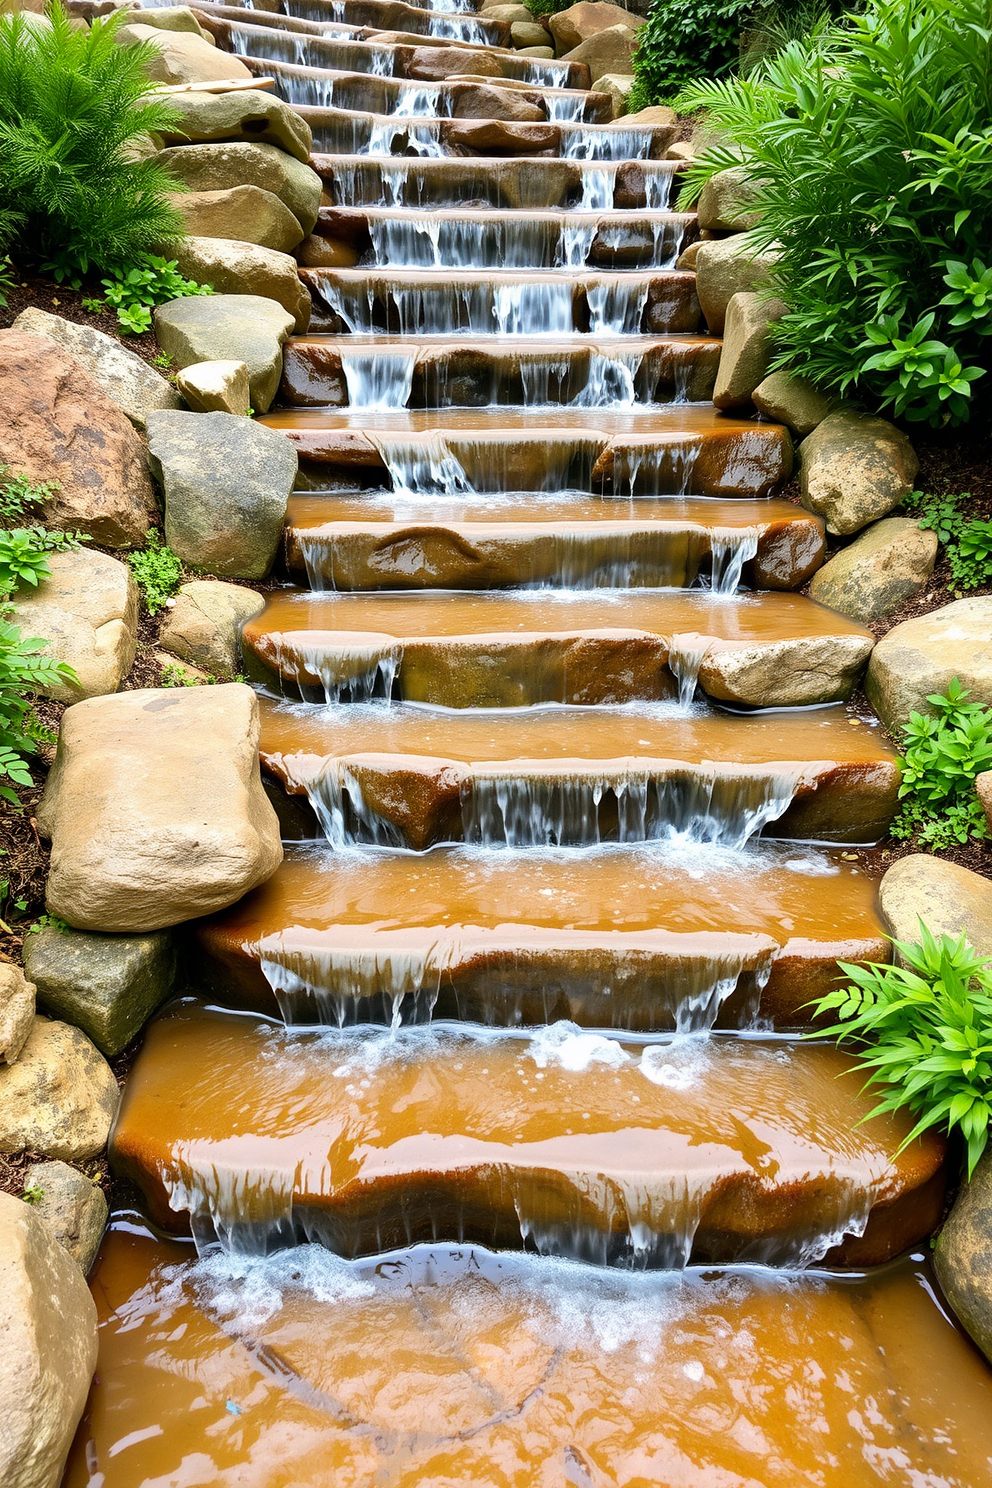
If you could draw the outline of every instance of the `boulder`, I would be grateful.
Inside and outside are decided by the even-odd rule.
[[[938,546],[937,533],[920,528],[919,522],[904,518],[893,517],[881,520],[864,530],[853,542],[830,559],[813,577],[810,594],[813,599],[864,622],[875,620],[893,611],[924,588],[933,570]]]
[[[759,412],[772,421],[783,423],[800,439],[804,438],[820,424],[830,411],[830,400],[811,383],[798,375],[785,371],[776,371],[767,375],[755,389],[752,395],[752,401]]]
[[[136,650],[138,615],[138,588],[129,566],[100,551],[84,547],[77,550],[52,553],[48,559],[52,576],[41,581],[36,590],[18,590],[16,609],[17,623],[25,634],[42,637],[47,641],[42,654],[69,664],[78,679],[38,690],[63,702],[115,692],[133,664]]]
[[[611,99],[614,119],[622,117],[626,114],[628,98],[633,88],[635,79],[631,73],[605,73],[594,82],[593,91],[607,92]]]
[[[669,146],[664,158],[692,164],[697,158],[695,150],[691,143],[686,141],[677,141]],[[637,115],[631,117],[641,117]]]
[[[714,647],[702,660],[699,675],[700,686],[715,700],[752,707],[790,707],[848,699],[872,650],[872,638],[850,634],[828,637],[808,637],[735,649]]]
[[[278,388],[282,372],[282,347],[295,325],[294,317],[277,301],[256,295],[219,294],[211,297],[192,297],[176,300],[157,308],[154,313],[155,332],[159,343],[181,369],[205,361],[231,360],[244,362],[248,367],[252,404],[257,413],[268,410]]]
[[[235,677],[240,669],[239,641],[242,624],[261,612],[265,604],[264,597],[245,587],[217,581],[201,580],[184,584],[177,593],[174,607],[169,611],[159,640],[162,647],[182,660],[225,680]]]
[[[981,1351],[992,1361],[992,1149],[988,1149],[978,1163],[970,1182],[963,1185],[937,1240],[934,1252],[934,1265],[941,1288],[957,1319]]]
[[[253,185],[243,185],[220,190],[194,191],[176,196],[173,202],[182,215],[187,233],[192,236],[240,241],[288,253],[302,241],[304,234],[296,217],[273,193]]]
[[[192,191],[201,192],[225,190],[236,186],[251,185],[274,194],[297,219],[304,236],[312,231],[317,219],[321,196],[321,178],[307,165],[275,146],[264,143],[208,143],[169,147],[154,158]]]
[[[299,333],[305,331],[309,323],[311,308],[310,295],[298,277],[296,261],[289,255],[251,243],[219,238],[189,237],[174,246],[172,250],[184,275],[212,284],[218,295],[250,296],[276,302],[292,317],[292,328]],[[249,312],[243,307],[240,313],[245,319]]]
[[[606,74],[633,73],[631,58],[638,45],[638,33],[628,25],[620,24],[601,30],[563,55],[566,61],[585,64],[589,68],[591,84],[595,85],[598,79]]]
[[[737,234],[727,239],[701,242],[695,262],[697,295],[710,332],[714,335],[722,334],[728,305],[732,297],[739,292],[749,292],[767,286],[779,255],[768,251],[758,253],[746,237]]]
[[[985,771],[978,775],[975,781],[976,791],[984,811],[989,828],[992,829],[992,771]]]
[[[549,44],[549,33],[543,25],[538,21],[531,19],[527,21],[514,21],[511,25],[511,40],[517,49],[536,47],[543,47]]]
[[[906,942],[918,942],[920,918],[933,934],[957,936],[964,932],[975,949],[982,955],[992,955],[992,882],[985,877],[942,858],[925,854],[912,854],[897,860],[884,874],[879,887],[879,908],[887,929],[894,939]]]
[[[250,405],[250,393],[248,369],[244,362],[216,360],[193,364],[177,373],[176,385],[189,408],[200,413],[221,412],[248,417]]]
[[[295,255],[297,263],[302,267],[320,267],[347,268],[357,266],[360,255],[354,246],[337,239],[311,234],[298,248]]]
[[[760,189],[760,183],[756,182],[743,167],[732,167],[716,173],[707,181],[700,194],[697,205],[698,224],[701,229],[716,231],[744,231],[757,225],[761,214],[752,208]]]
[[[50,1013],[82,1029],[104,1055],[114,1057],[132,1041],[150,1016],[174,988],[177,969],[177,953],[172,933],[165,931],[140,935],[100,935],[49,926],[24,939],[25,964],[36,986],[38,999]]]
[[[542,60],[553,60],[555,56],[555,52],[553,47],[549,45],[522,47],[518,52],[519,56],[530,57]]]
[[[58,1488],[65,1460],[85,1404],[97,1357],[97,1316],[95,1304],[79,1267],[30,1205],[5,1193],[0,1193],[0,1399],[0,1479],[7,1488]]]
[[[680,271],[685,270],[694,271],[699,251],[704,245],[703,240],[697,239],[688,245],[680,254],[676,261],[675,268]]]
[[[25,1171],[25,1191],[31,1191],[31,1209],[47,1226],[57,1241],[78,1264],[83,1274],[88,1271],[97,1253],[108,1218],[107,1201],[98,1185],[76,1169],[60,1161],[31,1164]]]
[[[291,442],[279,431],[237,416],[221,413],[199,414],[169,411],[150,415],[148,429],[150,464],[163,489],[165,504],[165,532],[168,545],[191,568],[227,576],[256,579],[267,576],[281,539],[288,501],[297,473],[297,455]]]
[[[444,81],[450,78],[464,76],[502,78],[502,71],[498,58],[484,50],[470,51],[454,46],[412,48],[406,64],[406,75],[409,79],[430,82]]]
[[[212,46],[213,40],[200,25],[193,10],[185,6],[164,6],[160,8],[138,8],[131,10],[128,25],[140,24],[168,31],[190,33],[203,38]]]
[[[908,437],[885,419],[844,409],[829,414],[799,446],[801,505],[825,518],[828,532],[837,535],[850,535],[893,510],[911,492],[919,464]]]
[[[871,703],[889,730],[895,734],[914,712],[929,713],[928,696],[944,692],[955,676],[971,692],[970,701],[992,707],[992,597],[974,597],[953,602],[932,613],[902,622],[891,629],[876,646],[866,679],[866,690]]]
[[[453,120],[444,124],[444,140],[449,149],[459,152],[517,156],[522,155],[557,154],[561,131],[557,124],[545,122],[517,123],[499,120]]]
[[[18,330],[0,331],[0,381],[3,387],[4,417],[0,424],[0,462],[37,483],[54,482],[59,486],[42,510],[47,525],[82,531],[104,546],[117,548],[141,545],[156,508],[152,483],[147,470],[142,442],[128,419],[74,357],[47,336],[28,335]]]
[[[636,29],[642,22],[640,18],[625,8],[602,0],[579,0],[579,2],[548,17],[548,27],[555,40],[558,55],[566,53],[605,30],[613,28],[619,25]]]
[[[252,90],[230,92],[223,94],[188,93],[172,95],[168,103],[177,117],[172,126],[157,132],[165,145],[192,143],[244,142],[273,145],[305,164],[311,152],[312,136],[306,121],[287,104],[273,94]]]
[[[178,84],[230,80],[248,80],[253,74],[236,56],[219,49],[201,36],[168,30],[140,23],[129,24],[119,28],[114,39],[119,45],[134,45],[144,42],[153,44],[153,52],[144,69],[151,81],[166,84]]]
[[[499,21],[509,22],[512,26],[513,22],[533,22],[533,13],[525,5],[505,3],[487,6],[480,11],[480,15]]]
[[[766,375],[772,348],[770,327],[787,312],[787,307],[780,299],[769,300],[755,292],[739,292],[732,297],[727,308],[722,347],[713,394],[713,403],[720,409],[750,409],[752,392]]]
[[[105,1148],[118,1102],[118,1084],[108,1064],[80,1029],[36,1015],[21,1052],[15,1064],[0,1068],[0,1152],[11,1153],[26,1150],[72,1162],[94,1157]]]
[[[63,718],[56,758],[38,813],[39,828],[53,841],[48,892],[49,910],[80,929],[104,932],[141,932],[165,928],[227,906],[270,876],[283,858],[277,820],[262,788],[258,761],[259,715],[257,698],[247,685],[234,683],[184,689],[147,689],[84,701],[69,709]]]
[[[15,964],[0,961],[0,1065],[14,1064],[26,1041],[35,1015],[35,988]]]
[[[451,105],[453,118],[523,122],[542,122],[546,119],[543,109],[513,89],[480,84],[464,84],[458,88]]]
[[[140,357],[124,348],[118,340],[96,329],[69,321],[35,307],[20,312],[11,329],[32,335],[47,337],[71,356],[138,429],[143,429],[147,413],[152,409],[179,407],[179,399],[171,384]]]

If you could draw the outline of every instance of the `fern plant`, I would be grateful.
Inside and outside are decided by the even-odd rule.
[[[60,683],[77,681],[75,674],[68,665],[39,654],[47,643],[44,639],[25,637],[12,620],[13,608],[6,596],[0,594],[0,799],[16,807],[19,803],[14,786],[30,786],[33,782],[27,758],[35,752],[38,744],[53,742],[53,736],[36,717],[28,694]]]
[[[145,65],[151,54],[151,45],[116,45],[115,34],[128,17],[125,10],[94,21],[90,28],[74,30],[61,3],[53,4],[50,28],[30,30],[20,14],[0,15],[0,235],[15,236],[32,255],[58,266],[63,278],[80,277],[95,267],[130,263],[156,245],[182,236],[182,220],[168,196],[179,188],[165,169],[151,160],[128,160],[125,148],[139,136],[170,125],[175,113],[167,103],[150,100]]]
[[[857,1040],[856,1067],[867,1075],[867,1085],[885,1092],[868,1117],[908,1109],[919,1118],[897,1151],[903,1151],[923,1133],[935,1127],[964,1136],[969,1180],[986,1146],[992,1114],[992,962],[977,954],[964,935],[935,937],[920,920],[920,944],[893,942],[903,965],[838,963],[849,984],[825,995],[812,1005],[820,1018],[832,1015],[837,1020],[810,1036]]]
[[[942,426],[967,420],[992,358],[992,0],[872,0],[866,11],[787,45],[744,77],[698,82],[684,91],[682,105],[705,110],[721,138],[691,173],[690,196],[715,171],[743,163],[759,187],[760,224],[749,235],[754,246],[779,252],[775,289],[790,309],[772,330],[778,346],[773,366],[795,368],[824,389],[861,398],[906,418]]]

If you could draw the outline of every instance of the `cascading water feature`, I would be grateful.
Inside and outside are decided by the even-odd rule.
[[[604,96],[570,86],[568,64],[492,51],[539,105],[534,157],[501,155],[517,125],[473,118],[462,81],[426,84],[403,75],[406,41],[329,38],[248,23],[226,42],[311,119],[327,192],[319,232],[345,224],[352,268],[303,270],[315,304],[311,333],[286,345],[282,409],[260,417],[294,442],[301,472],[287,521],[287,574],[242,633],[243,666],[260,696],[262,770],[283,822],[287,856],[275,875],[237,904],[188,927],[189,995],[158,1015],[129,1074],[111,1156],[137,1207],[119,1212],[98,1266],[101,1363],[63,1488],[138,1488],[139,1484],[322,1488],[329,1484],[734,1488],[974,1487],[988,1478],[992,1380],[937,1306],[922,1249],[942,1214],[944,1143],[933,1131],[902,1150],[911,1120],[871,1112],[845,1051],[803,1038],[811,1001],[836,984],[837,961],[884,961],[890,953],[864,857],[895,811],[900,769],[867,720],[844,709],[871,636],[797,594],[825,554],[819,519],[772,494],[792,470],[785,431],[709,406],[719,345],[703,334],[692,274],[677,266],[695,218],[670,211],[675,178],[662,126],[605,122]],[[282,0],[290,17],[472,45],[495,33],[471,0],[428,0],[419,14],[375,0]]]

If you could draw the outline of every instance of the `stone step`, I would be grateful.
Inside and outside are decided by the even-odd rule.
[[[315,151],[342,155],[365,154],[389,157],[415,151],[418,155],[508,157],[521,155],[621,162],[662,157],[674,134],[671,126],[604,122],[600,123],[490,119],[464,112],[477,104],[478,96],[462,92],[454,98],[453,117],[402,117],[390,111],[365,110],[343,104],[336,107],[298,102],[293,105],[311,127]]]
[[[670,498],[611,498],[542,494],[439,504],[436,498],[398,498],[391,493],[327,493],[296,494],[289,503],[286,539],[287,563],[295,579],[315,590],[428,589],[479,589],[540,586],[578,588],[639,587],[688,587],[707,581],[717,592],[732,594],[742,581],[751,589],[798,589],[821,564],[824,549],[823,520],[786,501],[740,502]]]
[[[301,591],[277,591],[242,631],[244,663],[249,675],[292,696],[360,701],[383,691],[402,700],[459,708],[525,706],[538,703],[603,704],[692,696],[697,684],[713,699],[755,707],[804,706],[848,697],[873,647],[868,629],[799,595],[767,592],[727,599],[687,590],[631,589],[627,590],[405,591],[315,595]]]
[[[507,339],[498,335],[469,338],[401,339],[374,335],[320,336],[294,337],[285,346],[280,403],[292,407],[341,407],[383,409],[561,405],[591,409],[662,403],[700,403],[712,397],[722,343],[712,337],[594,337],[581,341],[543,337]]]
[[[368,333],[383,331],[404,335],[461,333],[554,336],[589,333],[602,335],[685,334],[699,331],[701,315],[692,272],[647,270],[602,272],[563,269],[538,271],[403,269],[302,269],[300,273],[313,301],[311,332]]]
[[[410,120],[444,117],[454,119],[487,119],[494,99],[510,92],[515,102],[503,105],[516,111],[521,122],[546,120],[562,123],[610,123],[613,103],[606,92],[548,86],[513,78],[496,78],[467,74],[439,82],[407,80],[346,67],[337,70],[278,61],[247,55],[240,58],[252,74],[273,78],[276,94],[294,106],[304,105],[390,115],[400,113]],[[553,64],[537,62],[532,65],[546,67]]]
[[[322,36],[218,18],[213,27],[219,45],[238,56],[269,64],[273,62],[324,71],[358,73],[432,83],[445,76],[475,77],[481,80],[508,79],[543,88],[589,88],[589,72],[586,64],[557,60],[542,60],[486,45],[461,44],[449,39],[411,37],[409,43],[382,40],[359,40],[354,34]],[[439,46],[446,54],[443,60],[434,55]]]
[[[216,4],[211,0],[198,0],[197,10],[211,18],[274,28],[284,32],[331,36],[352,36],[366,40],[378,32],[400,33],[423,40],[438,39],[470,46],[510,47],[510,23],[456,11],[432,11],[397,0],[332,0],[325,6],[318,0],[307,0],[300,8],[307,12],[304,18],[232,5]]]
[[[108,1233],[92,1280],[101,1336],[97,1378],[68,1462],[63,1488],[118,1488],[185,1483],[192,1472],[257,1488],[387,1484],[392,1488],[449,1488],[456,1484],[643,1486],[647,1483],[736,1488],[759,1482],[822,1488],[878,1488],[876,1463],[897,1462],[905,1483],[973,1488],[986,1480],[992,1387],[984,1359],[936,1302],[929,1268],[908,1258],[865,1277],[786,1274],[746,1267],[729,1272],[629,1274],[534,1257],[439,1246],[367,1262],[344,1263],[311,1245],[253,1260],[192,1256],[188,1245],[154,1236],[133,1212],[124,1212]]]
[[[522,269],[535,268],[672,269],[696,226],[695,214],[658,211],[593,212],[443,208],[426,212],[397,208],[321,207],[314,233],[344,246],[372,266],[394,268],[467,268]]]
[[[296,409],[265,414],[260,421],[283,432],[298,450],[303,482],[324,487],[332,479],[382,486],[389,478],[397,492],[460,498],[480,492],[603,491],[621,494],[765,497],[792,472],[792,445],[785,427],[729,417],[704,404],[606,410],[500,408],[497,413],[468,409],[404,411]]]
[[[674,838],[738,847],[762,830],[768,837],[865,844],[883,836],[896,809],[900,774],[896,759],[869,727],[851,724],[839,707],[746,717],[697,708],[688,715],[673,708],[543,708],[441,711],[404,704],[320,708],[262,700],[262,764],[292,794],[308,797],[317,817],[315,828],[334,844],[389,842],[419,851],[438,842],[465,840],[488,846],[592,845],[609,840],[636,842]]]
[[[326,195],[332,205],[402,207],[434,210],[460,204],[485,205],[510,210],[544,208],[599,211],[626,210],[667,210],[675,200],[681,163],[667,160],[606,162],[520,157],[510,159],[387,157],[315,154],[311,162],[324,182]]]
[[[886,1259],[925,1237],[939,1218],[944,1186],[942,1138],[932,1133],[892,1158],[913,1117],[864,1119],[876,1100],[860,1091],[851,1058],[833,1048],[739,1041],[628,1046],[554,1027],[529,1039],[479,1033],[423,1035],[296,1033],[189,1004],[151,1024],[127,1084],[110,1151],[115,1170],[142,1189],[155,1222],[174,1230],[193,1221],[201,1234],[251,1233],[269,1243],[301,1229],[345,1257],[376,1253],[419,1241],[479,1242],[505,1249],[528,1240],[543,1252],[677,1267],[690,1259],[792,1261],[824,1256],[852,1264]]]

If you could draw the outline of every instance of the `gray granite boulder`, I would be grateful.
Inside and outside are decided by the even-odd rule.
[[[57,1160],[33,1164],[25,1170],[25,1193],[29,1194],[32,1209],[78,1264],[84,1274],[89,1270],[100,1244],[108,1217],[108,1204],[99,1186],[77,1169]]]
[[[871,525],[827,562],[813,577],[810,594],[813,599],[862,621],[872,621],[890,613],[925,587],[933,571],[938,545],[937,533],[920,527],[918,522],[907,518],[889,517]]]
[[[213,296],[178,299],[157,308],[154,314],[155,333],[160,344],[180,368],[205,361],[224,360],[244,362],[248,368],[253,409],[257,412],[267,412],[278,388],[282,372],[282,347],[295,325],[295,317],[275,300],[257,295],[218,294]]]

